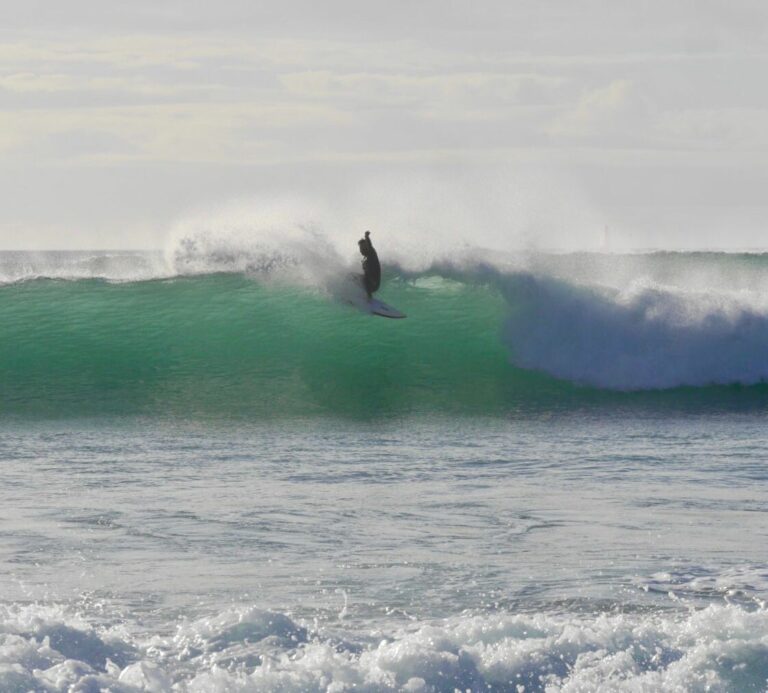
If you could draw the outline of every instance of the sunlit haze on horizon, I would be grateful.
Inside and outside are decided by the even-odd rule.
[[[522,1],[390,3],[326,2],[98,2],[78,0],[69,3],[7,2],[0,7],[0,200],[0,249],[162,249],[183,219],[217,218],[217,211],[237,205],[258,215],[259,201],[295,199],[303,217],[332,235],[349,234],[352,246],[363,225],[381,234],[444,237],[456,242],[490,236],[498,249],[534,248],[572,250],[703,249],[766,249],[768,169],[767,5],[754,1],[618,4],[602,0],[579,3]]]

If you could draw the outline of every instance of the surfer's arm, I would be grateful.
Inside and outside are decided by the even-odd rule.
[[[370,237],[370,231],[366,230],[364,234],[364,237],[363,242],[366,246],[366,247],[369,251],[373,251],[374,250]]]

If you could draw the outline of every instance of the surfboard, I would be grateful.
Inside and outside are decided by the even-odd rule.
[[[362,279],[361,275],[351,274],[338,287],[338,293],[342,300],[347,303],[366,313],[392,319],[400,319],[408,317],[396,308],[376,298],[368,299],[362,287]]]
[[[387,318],[400,319],[407,317],[406,315],[397,309],[373,297],[372,299],[368,300],[366,305],[368,310],[371,314]]]

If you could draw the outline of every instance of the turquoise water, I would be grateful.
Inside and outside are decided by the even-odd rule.
[[[762,289],[766,258],[752,255],[536,256],[507,262],[437,263],[420,271],[389,265],[381,296],[410,316],[401,322],[372,318],[349,305],[349,286],[305,281],[252,268],[190,275],[169,270],[158,256],[142,254],[0,255],[0,325],[0,461],[0,690],[225,691],[295,690],[446,691],[668,690],[763,691],[768,680],[766,405],[764,335],[768,317]]]
[[[552,272],[503,271],[483,265],[463,270],[439,265],[417,275],[392,269],[381,293],[391,304],[406,307],[410,319],[397,322],[371,318],[324,288],[261,281],[245,273],[184,276],[118,283],[101,278],[72,280],[44,278],[18,281],[0,288],[0,320],[5,338],[0,345],[0,411],[10,416],[116,416],[293,417],[324,415],[356,418],[442,413],[501,416],[576,407],[701,409],[763,408],[766,403],[768,308],[739,286],[718,294],[641,284],[628,291],[567,281]],[[580,269],[584,259],[575,257],[571,269]],[[662,256],[658,265],[667,273],[668,258]]]
[[[387,285],[387,297],[408,305],[412,319],[396,323],[366,316],[350,306],[307,289],[263,286],[244,276],[216,275],[121,284],[92,280],[73,282],[41,280],[8,286],[0,291],[0,317],[8,335],[0,354],[8,411],[88,414],[110,410],[117,414],[195,413],[217,416],[301,416],[324,413],[357,416],[451,408],[493,410],[504,404],[508,388],[531,377],[510,370],[507,354],[497,335],[502,317],[502,298],[484,289],[468,286],[429,302],[416,289],[396,280]]]

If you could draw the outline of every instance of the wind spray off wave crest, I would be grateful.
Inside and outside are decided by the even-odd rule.
[[[255,277],[279,277],[306,285],[325,286],[330,273],[360,269],[356,241],[369,228],[383,263],[410,272],[425,272],[437,264],[470,267],[480,261],[499,267],[507,266],[511,255],[535,247],[569,248],[596,247],[595,229],[601,228],[595,215],[572,188],[548,177],[524,177],[508,174],[482,180],[460,177],[382,177],[357,185],[332,200],[298,196],[278,198],[262,196],[199,212],[175,225],[166,248],[167,264],[177,274],[197,274],[215,272],[247,272]],[[552,199],[551,190],[557,189],[557,200]]]
[[[232,205],[211,215],[201,216],[181,222],[174,228],[166,252],[166,261],[176,275],[189,275],[219,273],[242,273],[262,281],[281,281],[307,287],[326,288],[345,272],[345,263],[332,239],[325,233],[319,220],[322,216],[308,204],[294,201],[284,201],[258,205]]]

